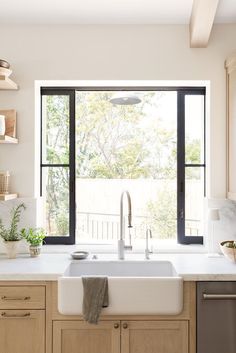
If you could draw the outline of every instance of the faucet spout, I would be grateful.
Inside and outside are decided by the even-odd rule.
[[[123,217],[124,210],[123,212],[124,204],[124,195],[128,196],[127,197],[128,207],[128,228],[132,228],[132,208],[131,197],[128,191],[123,191],[121,195],[120,202],[120,237],[118,241],[118,258],[121,260],[125,259],[124,258],[124,250],[127,249],[132,250],[131,239],[130,237],[130,245],[128,246],[125,245],[124,236],[125,236],[124,227],[124,215]]]

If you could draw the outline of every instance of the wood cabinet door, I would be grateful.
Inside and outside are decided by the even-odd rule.
[[[121,352],[124,353],[188,353],[188,321],[126,321],[121,323]]]
[[[45,314],[44,310],[1,310],[0,315],[0,353],[45,353]]]
[[[94,325],[81,321],[53,321],[53,353],[120,353],[120,322],[116,321],[100,321],[98,325]]]

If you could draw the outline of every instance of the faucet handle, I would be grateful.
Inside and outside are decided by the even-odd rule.
[[[130,250],[131,252],[133,248],[132,245],[125,245],[124,248],[126,250]]]
[[[149,257],[150,254],[150,251],[147,249],[145,249],[145,259],[148,260],[150,259],[150,255]]]
[[[128,215],[128,228],[132,228],[132,216],[131,211]]]

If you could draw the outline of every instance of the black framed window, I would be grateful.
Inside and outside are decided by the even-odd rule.
[[[93,180],[97,175],[99,180],[104,178],[104,165],[98,167],[94,170],[87,172],[86,169],[97,163],[99,153],[90,148],[88,155],[82,153],[82,141],[84,137],[83,124],[91,128],[85,114],[90,117],[96,109],[95,101],[102,100],[104,106],[104,98],[121,91],[137,92],[144,97],[143,101],[160,102],[160,106],[169,101],[165,98],[170,92],[169,104],[175,107],[171,110],[167,109],[166,118],[176,110],[176,121],[170,130],[171,120],[165,124],[166,130],[163,134],[163,124],[157,128],[157,138],[159,145],[155,145],[157,152],[163,142],[165,156],[157,156],[161,161],[156,167],[154,161],[151,169],[155,169],[164,184],[165,175],[172,175],[172,189],[168,189],[169,195],[176,194],[171,199],[175,209],[163,212],[161,202],[157,209],[152,204],[149,208],[149,219],[141,213],[137,217],[136,227],[134,231],[137,241],[141,240],[139,230],[150,226],[151,222],[150,218],[154,219],[154,230],[165,228],[162,236],[168,238],[169,231],[176,228],[176,238],[178,243],[185,244],[202,244],[204,232],[203,225],[203,199],[205,195],[205,87],[199,87],[101,87],[70,87],[66,88],[49,87],[41,89],[41,162],[40,166],[41,180],[40,189],[44,202],[44,215],[47,232],[46,244],[74,244],[85,230],[93,233],[92,241],[109,243],[118,237],[118,224],[116,220],[117,212],[110,212],[108,216],[106,211],[92,212],[85,212],[80,210],[81,201],[78,197],[86,184],[85,182],[90,176]],[[145,166],[140,157],[136,183],[146,173],[141,171]],[[107,114],[112,117],[119,112],[124,113],[124,108],[114,107]],[[171,158],[177,162],[172,163],[172,171],[168,171],[166,161]],[[131,122],[138,110],[132,115],[131,107],[126,115]],[[162,195],[158,200],[163,200],[163,207],[169,202],[168,198]],[[153,156],[145,157],[148,153],[143,153],[143,158],[149,163]],[[108,178],[115,180],[121,176],[114,175]],[[147,112],[151,109],[143,104],[143,109]],[[127,123],[124,127],[128,132],[131,127]],[[121,138],[133,138],[130,133]],[[170,135],[168,142],[161,137]],[[90,145],[95,146],[97,141],[91,140]],[[104,235],[104,239],[99,238],[101,231]],[[133,179],[126,173],[123,177]],[[101,123],[94,127],[100,130]],[[139,125],[144,126],[144,122],[140,120]],[[96,136],[93,129],[90,135]],[[160,130],[164,136],[158,136]],[[108,119],[105,119],[101,124],[105,124]],[[114,127],[108,126],[106,131]],[[150,178],[154,179],[154,171]],[[132,157],[135,152],[131,149]],[[135,120],[133,126],[138,125]],[[152,138],[148,134],[147,140]],[[175,128],[176,134],[172,135]],[[86,237],[82,241],[87,242]],[[98,98],[94,99],[96,93]],[[143,150],[148,147],[144,145]]]
[[[190,182],[194,180],[200,181],[201,188],[196,190],[195,194],[197,198],[203,199],[206,193],[205,186],[206,165],[205,162],[205,89],[187,89],[178,92],[177,114],[178,126],[177,165],[177,189],[178,239],[179,244],[203,244],[203,223],[199,234],[192,234],[187,230],[195,228],[187,225],[196,222],[191,209],[191,204],[197,201],[194,198],[189,199],[188,196],[190,187],[194,188],[194,184],[190,186]],[[204,207],[202,202],[202,204],[198,211],[200,213],[197,218],[203,218]],[[191,153],[188,153],[190,148],[192,146]]]
[[[44,242],[48,244],[75,244],[75,91],[66,89],[64,90],[58,89],[43,89],[41,97],[41,169],[40,167],[41,178],[40,193],[44,200],[44,215],[48,235]]]

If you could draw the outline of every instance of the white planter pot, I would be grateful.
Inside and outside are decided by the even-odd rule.
[[[4,241],[5,246],[6,250],[6,253],[9,259],[13,259],[16,258],[17,250],[17,248],[19,241]]]

